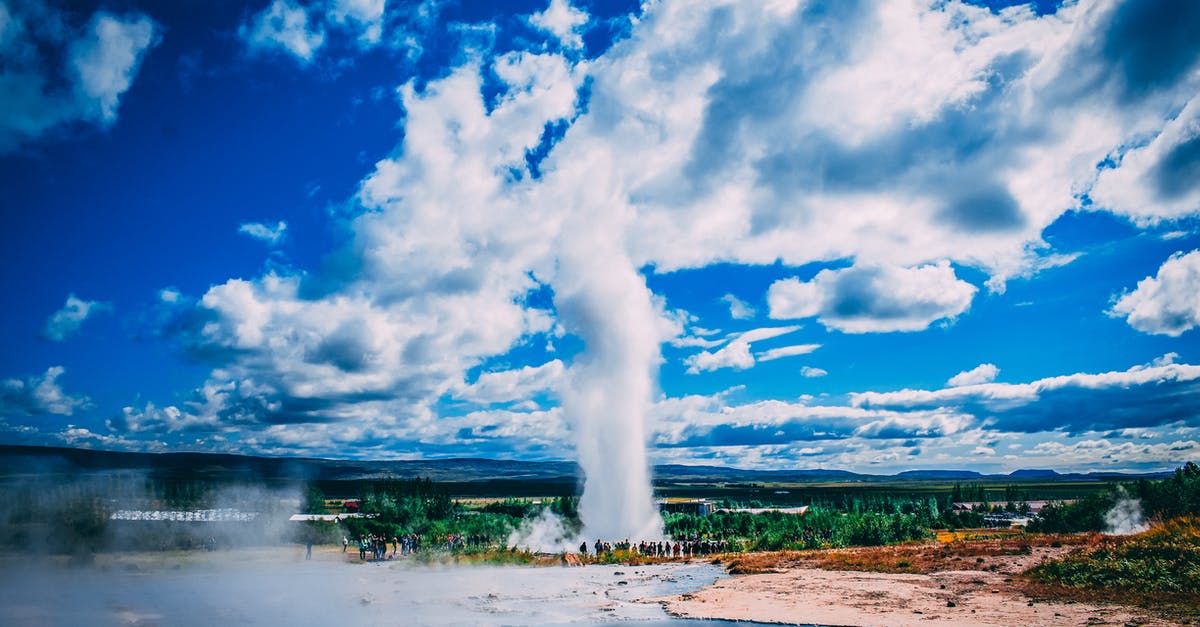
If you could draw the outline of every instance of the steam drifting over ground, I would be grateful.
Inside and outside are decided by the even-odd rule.
[[[662,565],[641,567],[535,568],[447,568],[415,567],[404,564],[343,564],[340,549],[316,553],[310,563],[303,560],[303,548],[295,548],[191,554],[185,559],[173,554],[154,555],[155,563],[146,563],[147,556],[128,556],[87,569],[71,569],[43,564],[30,568],[26,557],[0,558],[0,613],[20,624],[75,625],[167,624],[171,625],[270,624],[440,625],[589,624],[616,620],[659,621],[668,618],[659,605],[636,600],[690,591],[717,580],[721,569],[711,565]]]
[[[1131,535],[1143,532],[1149,529],[1143,512],[1141,500],[1129,497],[1122,488],[1121,495],[1113,506],[1105,515],[1106,533],[1113,535]]]

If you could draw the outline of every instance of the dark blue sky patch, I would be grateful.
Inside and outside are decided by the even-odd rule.
[[[1059,0],[962,0],[967,4],[987,7],[993,11],[997,12],[1003,9],[1014,6],[1026,6],[1030,7],[1039,15],[1055,14],[1062,3]]]
[[[536,180],[541,178],[540,164],[547,158],[554,147],[565,135],[571,124],[570,120],[555,120],[546,124],[540,137],[538,145],[526,151],[525,156],[526,165],[531,177]]]

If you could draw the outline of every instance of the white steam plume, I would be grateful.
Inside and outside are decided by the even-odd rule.
[[[1119,492],[1119,497],[1114,505],[1105,515],[1106,533],[1110,535],[1132,535],[1146,531],[1149,527],[1145,520],[1140,500],[1128,496],[1123,489]]]
[[[609,540],[662,537],[662,523],[653,502],[647,458],[645,421],[660,358],[660,320],[645,281],[624,249],[619,207],[605,207],[578,213],[565,225],[555,285],[555,299],[563,324],[585,341],[585,350],[571,368],[561,393],[562,405],[574,434],[579,462],[584,474],[584,486],[579,507],[584,537]]]
[[[564,525],[562,519],[547,508],[542,510],[537,517],[523,521],[520,527],[509,535],[506,546],[538,551],[551,552],[568,552],[576,550],[576,544],[577,540],[573,539],[573,535]]]

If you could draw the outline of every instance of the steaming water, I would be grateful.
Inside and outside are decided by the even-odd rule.
[[[336,624],[371,625],[502,625],[591,624],[614,621],[650,621],[637,624],[702,625],[697,621],[671,621],[659,604],[637,600],[689,592],[717,580],[723,573],[718,567],[706,564],[566,568],[488,567],[422,567],[401,563],[343,563],[340,553],[315,555],[313,561],[298,559],[293,549],[281,549],[270,555],[262,551],[183,555],[152,565],[132,559],[99,562],[95,568],[70,568],[14,558],[0,559],[0,623],[16,625],[227,625]]]

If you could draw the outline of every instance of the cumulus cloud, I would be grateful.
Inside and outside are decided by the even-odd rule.
[[[766,295],[773,319],[816,318],[828,328],[848,333],[916,331],[966,314],[977,290],[954,271],[967,266],[987,275],[989,289],[1072,258],[1043,242],[1042,231],[1093,191],[1097,210],[1170,218],[1187,215],[1196,81],[1191,8],[1157,30],[1127,27],[1150,19],[1144,3],[1101,0],[1070,3],[1045,16],[1021,5],[998,11],[962,3],[874,2],[649,4],[625,37],[598,59],[582,61],[575,49],[587,15],[557,0],[530,22],[564,39],[565,54],[513,51],[495,57],[469,52],[438,78],[398,89],[405,113],[403,141],[360,182],[348,242],[320,272],[227,281],[208,290],[176,326],[188,353],[214,366],[208,382],[177,418],[147,407],[126,423],[174,425],[179,432],[214,424],[256,425],[245,441],[267,449],[359,437],[365,448],[399,442],[449,443],[456,416],[439,415],[439,398],[475,392],[478,403],[503,398],[551,371],[486,373],[469,384],[468,372],[550,332],[585,337],[584,356],[561,366],[570,403],[593,407],[579,383],[588,372],[607,376],[626,365],[639,376],[633,398],[650,395],[643,374],[654,369],[662,340],[705,347],[686,361],[691,372],[750,367],[764,357],[801,353],[797,346],[752,353],[750,333],[718,338],[671,322],[640,275],[721,264],[852,265],[777,282]],[[989,444],[964,440],[969,430],[1135,428],[1192,419],[1190,366],[1176,364],[1010,386],[990,383],[874,398],[865,392],[840,407],[681,408],[699,421],[737,420],[731,425],[667,420],[655,436],[662,444],[838,440],[842,448],[821,444],[827,461],[875,459],[879,451],[855,447],[855,438],[959,437],[966,451]],[[277,49],[310,62],[339,18],[277,0],[240,30],[253,50]],[[1123,169],[1165,173],[1119,183],[1147,188],[1156,206],[1112,192]],[[345,25],[371,23],[377,4],[333,3]],[[479,414],[463,433],[482,443],[491,419]],[[552,292],[555,311],[539,310],[530,294]],[[496,81],[494,103],[479,95],[487,81]],[[566,129],[552,141],[545,139],[547,126]],[[528,162],[532,153],[546,155],[535,169]]]
[[[274,0],[270,5],[254,16],[239,28],[239,34],[252,51],[276,51],[288,53],[302,63],[306,64],[312,61],[315,55],[325,42],[325,34],[324,29],[317,20],[312,20],[308,10],[290,0]]]
[[[970,417],[947,412],[909,412],[869,409],[847,406],[815,405],[804,402],[765,401],[730,406],[719,396],[693,396],[660,402],[654,408],[658,430],[652,442],[659,447],[667,447],[775,445],[802,442],[836,441],[860,438],[871,440],[889,439],[934,438],[957,433],[972,424]]]
[[[79,78],[79,87],[95,107],[96,115],[104,124],[115,122],[120,97],[129,89],[140,66],[144,53],[155,41],[155,29],[153,21],[144,16],[137,16],[127,21],[105,14],[97,14],[91,25],[89,34],[73,43],[70,56],[72,68]]]
[[[798,326],[759,328],[730,336],[725,346],[715,351],[705,351],[692,355],[685,359],[689,375],[726,368],[732,368],[742,370],[753,367],[756,362],[755,356],[751,354],[751,344],[794,332],[802,328]],[[816,349],[820,345],[804,345],[799,347],[787,347],[778,352],[767,357],[768,360],[795,354],[802,354]],[[800,352],[787,353],[788,349]]]
[[[1150,365],[1099,374],[1078,373],[1018,384],[981,383],[970,387],[854,393],[841,402],[835,397],[807,398],[791,402],[773,400],[731,404],[729,393],[662,399],[654,407],[656,429],[652,442],[668,459],[704,464],[706,459],[725,459],[734,464],[755,460],[754,448],[777,450],[779,458],[791,460],[798,445],[815,451],[806,462],[854,468],[873,464],[905,469],[902,459],[886,456],[897,447],[912,447],[923,441],[923,463],[937,467],[977,455],[995,459],[994,464],[1012,469],[1040,464],[1064,469],[1093,467],[1097,460],[1108,460],[1129,466],[1154,468],[1187,459],[1198,435],[1200,366],[1156,362]],[[1062,433],[1088,436],[1085,440],[1063,443]],[[1021,454],[999,458],[1001,448]]]
[[[957,387],[975,385],[993,382],[999,373],[999,368],[992,364],[986,363],[980,365],[973,369],[961,372],[948,380],[947,385],[950,387]]]
[[[352,423],[372,423],[382,442],[442,434],[436,426],[438,399],[458,393],[468,401],[486,404],[529,394],[553,384],[564,365],[556,361],[528,371],[482,374],[473,384],[464,386],[468,371],[536,336],[555,333],[556,320],[545,310],[527,305],[526,296],[543,288],[555,271],[550,248],[560,219],[520,196],[511,179],[511,168],[539,143],[546,123],[573,114],[579,80],[560,56],[513,53],[496,60],[495,72],[509,89],[490,111],[483,105],[479,69],[468,66],[418,92],[412,84],[401,89],[409,125],[403,151],[376,164],[374,172],[363,181],[357,198],[365,210],[351,223],[352,239],[339,254],[347,263],[313,275],[271,272],[254,280],[233,279],[214,286],[196,301],[177,297],[169,331],[192,357],[215,367],[190,404],[132,409],[113,426],[134,425],[148,431],[237,427],[279,435],[269,427],[288,424],[309,435],[348,433]],[[258,446],[269,446],[264,434]]]
[[[1114,464],[1145,466],[1151,468],[1160,468],[1164,465],[1180,465],[1186,461],[1195,459],[1200,450],[1200,443],[1195,440],[1170,440],[1158,443],[1120,442],[1114,443],[1107,439],[1089,439],[1073,442],[1052,441],[1037,443],[1028,454],[1054,460],[1061,466],[1091,467],[1098,459]]]
[[[817,367],[803,366],[800,371],[801,376],[808,378],[817,378],[827,376],[828,372],[825,370]]]
[[[580,32],[582,26],[586,24],[589,18],[587,13],[571,5],[570,0],[551,0],[549,5],[544,11],[531,15],[529,21],[535,27],[550,33],[557,37],[564,48],[581,48],[583,44]]]
[[[283,239],[286,233],[287,225],[285,221],[280,220],[273,226],[255,222],[240,224],[238,232],[262,241],[266,243],[270,246],[274,246],[280,243]]]
[[[1200,204],[1200,163],[1200,98],[1188,103],[1176,117],[1165,124],[1161,132],[1144,146],[1130,149],[1120,156],[1120,167],[1103,169],[1089,195],[1098,206],[1109,208],[1142,224],[1155,224],[1162,221],[1194,215]]]
[[[76,122],[93,122],[107,128],[116,122],[121,98],[133,84],[145,54],[157,42],[158,30],[153,21],[141,13],[118,16],[105,12],[95,12],[84,27],[76,28],[71,15],[37,1],[0,6],[0,54],[6,61],[0,69],[0,153],[10,151],[57,128]],[[50,55],[47,51],[65,49],[64,55]]]
[[[93,403],[86,397],[75,397],[66,393],[57,380],[66,370],[61,366],[52,366],[42,376],[32,376],[21,379],[13,378],[0,381],[0,416],[6,417],[19,416],[34,416],[50,414],[70,416],[79,410],[91,407]]]
[[[454,395],[458,398],[486,404],[526,400],[539,393],[557,389],[564,372],[564,363],[556,359],[536,367],[528,366],[519,369],[495,372],[488,372],[480,374],[474,383],[465,386]]]
[[[893,392],[865,392],[852,395],[850,404],[855,407],[912,411],[955,411],[971,415],[991,429],[1010,432],[1033,433],[1052,430],[1062,430],[1072,433],[1115,429],[1157,427],[1178,423],[1190,423],[1200,418],[1200,365],[1172,364],[1137,366],[1127,370],[1095,374],[1081,373],[1053,377],[1022,384],[983,383],[962,387],[952,387],[939,390],[904,390]]]
[[[784,319],[816,317],[826,327],[849,333],[857,333],[923,330],[935,321],[955,318],[968,308],[977,289],[973,285],[957,278],[949,262],[942,262],[913,268],[887,267],[856,267],[838,270],[823,270],[808,282],[794,278],[777,281],[769,288],[768,299],[771,318]]]
[[[102,302],[79,299],[73,294],[69,294],[63,307],[52,314],[47,321],[43,331],[44,337],[52,341],[61,342],[76,334],[85,320],[94,314],[111,310],[111,305]]]
[[[1145,333],[1177,337],[1200,324],[1200,250],[1185,254],[1177,252],[1163,263],[1154,277],[1148,277],[1138,282],[1136,289],[1121,296],[1107,313],[1112,316],[1125,318],[1130,326]]]

